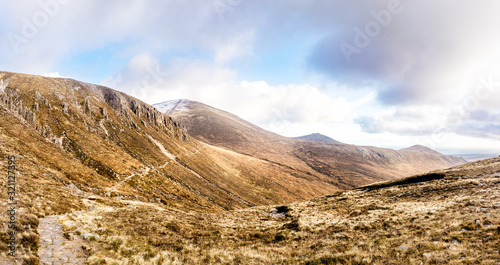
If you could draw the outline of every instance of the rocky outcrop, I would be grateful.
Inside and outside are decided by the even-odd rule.
[[[107,110],[106,108],[100,108],[101,116],[102,114],[103,118],[107,120],[108,119],[108,115]]]
[[[0,94],[3,94],[4,92],[4,91],[8,85],[10,79],[2,80],[4,79],[0,80]]]
[[[2,105],[11,111],[15,113],[21,118],[27,122],[31,125],[36,127],[36,116],[34,112],[24,105],[23,100],[16,97],[17,93],[15,90],[5,87],[8,85],[8,81],[6,82],[2,80],[0,83],[1,87],[0,92],[0,105]]]
[[[85,97],[84,108],[84,113],[87,114],[91,114],[91,111],[90,104],[88,96],[86,99]]]
[[[65,149],[67,138],[62,132],[55,131],[43,120],[37,123],[37,113],[46,107],[52,109],[50,98],[54,97],[56,102],[51,102],[60,106],[62,114],[70,114],[70,108],[74,108],[75,112],[71,114],[71,119],[77,118],[73,116],[83,112],[88,118],[94,115],[103,115],[96,120],[81,117],[87,129],[92,132],[97,131],[104,137],[108,137],[111,135],[103,121],[109,121],[110,117],[118,117],[130,127],[136,130],[140,130],[151,126],[157,130],[163,131],[168,135],[185,142],[190,142],[186,129],[174,121],[168,116],[158,111],[154,108],[136,99],[130,97],[124,94],[102,86],[94,86],[87,89],[88,84],[74,84],[78,81],[65,81],[64,86],[73,87],[78,87],[78,89],[68,90],[72,92],[69,97],[65,97],[58,88],[51,87],[48,94],[43,93],[44,90],[32,89],[24,92],[32,93],[31,99],[24,94],[19,96],[17,91],[9,86],[10,80],[5,78],[0,79],[0,106],[1,106],[13,112],[38,132],[43,138],[61,148]],[[106,105],[97,107],[99,112],[92,112],[92,98],[99,100],[103,100]],[[83,106],[77,102],[83,98]],[[89,93],[89,92],[94,93],[99,92],[95,95]],[[26,101],[20,99],[24,97]]]
[[[117,92],[110,89],[102,89],[104,90],[103,93],[104,99],[107,104],[116,111],[119,112],[123,111],[122,110],[122,102],[121,98]]]
[[[37,91],[35,91],[34,99],[35,101],[39,101],[43,99],[43,98],[39,92]]]
[[[42,102],[42,104],[49,107],[50,110],[51,108],[51,106],[48,100],[47,99],[43,99]]]
[[[61,105],[61,109],[63,113],[67,114],[69,111],[69,104],[65,102],[64,101]]]

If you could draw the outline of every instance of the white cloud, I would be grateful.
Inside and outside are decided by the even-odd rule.
[[[52,72],[54,73],[46,73],[42,74],[42,76],[56,78],[68,78],[66,77],[61,75],[57,72]]]
[[[342,97],[332,98],[322,92],[316,87],[306,84],[291,84],[272,86],[264,81],[236,81],[236,73],[230,69],[202,61],[194,61],[177,58],[170,61],[168,65],[161,65],[157,59],[148,54],[139,54],[131,59],[127,68],[102,83],[135,96],[144,101],[151,104],[174,99],[185,98],[202,102],[231,112],[257,124],[280,133],[284,133],[286,123],[303,123],[307,124],[320,122],[333,123],[345,122],[353,118],[353,106],[359,106],[369,101],[374,95],[370,95],[360,101],[351,103]]]
[[[91,64],[102,63],[103,68],[116,73],[102,83],[152,103],[178,98],[193,99],[227,110],[269,129],[289,135],[315,128],[314,132],[330,131],[333,138],[340,134],[359,143],[370,138],[375,145],[382,141],[393,142],[399,134],[398,143],[415,140],[415,135],[427,138],[435,127],[450,127],[459,134],[495,138],[498,121],[490,118],[500,112],[500,84],[485,97],[484,90],[477,96],[478,77],[492,75],[495,82],[500,82],[500,39],[496,31],[499,27],[498,1],[488,0],[471,3],[465,0],[421,1],[401,1],[403,9],[370,43],[350,64],[346,64],[338,46],[341,41],[353,42],[355,27],[362,27],[372,19],[372,11],[380,11],[388,5],[386,0],[363,1],[243,1],[227,12],[221,20],[211,1],[144,0],[118,1],[65,1],[43,26],[15,53],[6,36],[10,33],[21,34],[26,20],[31,21],[38,12],[44,12],[40,1],[20,0],[6,3],[0,11],[0,66],[1,70],[31,73],[45,73],[49,76],[76,75],[83,69],[91,69]],[[285,68],[290,60],[298,65],[292,70],[281,71],[277,80],[304,75],[292,82],[269,80],[259,77],[263,70],[253,68],[256,64],[271,72],[274,67]],[[313,75],[322,76],[336,85],[325,88],[310,80]],[[366,120],[359,119],[372,134],[362,132],[353,120],[361,117]],[[128,61],[127,65],[112,65],[112,61]],[[458,115],[460,123],[447,126]],[[367,89],[372,94],[360,95],[360,89]],[[241,77],[247,69],[253,78]],[[99,58],[82,58],[81,53]],[[498,142],[488,142],[489,146],[500,146]],[[489,122],[473,120],[480,116]],[[480,130],[491,130],[482,135]],[[358,86],[357,91],[348,90]],[[479,109],[487,114],[478,114]]]

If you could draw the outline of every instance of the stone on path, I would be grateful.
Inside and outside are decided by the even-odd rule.
[[[86,256],[82,249],[82,245],[83,241],[81,239],[67,240],[63,235],[62,225],[57,222],[58,215],[54,215],[52,216],[48,216],[39,220],[39,225],[38,230],[40,237],[40,243],[39,256],[41,265],[70,264],[85,264]]]

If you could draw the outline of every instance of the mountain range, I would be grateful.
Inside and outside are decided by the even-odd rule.
[[[110,88],[64,78],[51,78],[5,72],[0,72],[1,85],[0,90],[0,149],[4,155],[15,153],[21,157],[26,170],[36,181],[69,185],[101,195],[133,197],[148,201],[153,200],[169,205],[208,210],[224,210],[265,204],[298,201],[378,181],[398,178],[464,163],[463,159],[443,155],[423,147],[414,147],[397,151],[389,149],[299,140],[278,135],[262,129],[230,113],[193,101],[179,100],[153,106]]]
[[[305,137],[295,138],[286,137],[267,131],[228,112],[214,108],[199,102],[182,99],[152,105],[162,112],[167,114],[184,125],[189,135],[205,143],[216,146],[271,163],[282,169],[293,169],[296,176],[310,181],[318,180],[342,189],[348,189],[373,182],[399,178],[426,172],[437,169],[444,168],[467,162],[463,159],[441,154],[424,146],[415,146],[400,150],[345,144],[318,134]]]
[[[121,220],[121,216],[131,216],[126,221],[134,227],[141,227],[140,222],[155,224],[156,212],[139,222],[134,216],[143,216],[141,205],[147,205],[161,212],[165,210],[204,216],[209,213],[220,213],[257,206],[283,204],[301,201],[377,182],[396,179],[465,163],[463,159],[444,155],[422,146],[418,146],[397,150],[332,142],[326,138],[317,136],[298,139],[281,136],[258,127],[234,115],[198,102],[186,100],[176,100],[152,106],[135,98],[110,88],[65,78],[53,78],[0,71],[0,158],[0,167],[7,173],[8,157],[15,157],[18,212],[19,251],[27,264],[37,264],[40,232],[35,229],[43,217],[68,218],[68,222],[98,214],[87,220],[89,224],[107,226],[98,219]],[[99,234],[105,238],[88,246],[87,253],[91,257],[102,244],[115,244],[110,234],[101,229]],[[7,178],[1,178],[1,206],[7,207]],[[162,247],[160,242],[146,240],[139,245],[148,249]],[[162,220],[162,225],[178,231],[185,231],[176,224]],[[118,247],[115,256],[122,257],[131,251]],[[6,250],[7,242],[2,236],[0,249]],[[138,236],[155,231],[131,231]],[[1,232],[6,235],[7,226],[3,225]],[[195,231],[185,236],[196,238]],[[6,215],[0,215],[5,225]],[[65,225],[64,230],[75,232]],[[111,229],[119,234],[124,231]],[[82,228],[91,229],[82,223]]]

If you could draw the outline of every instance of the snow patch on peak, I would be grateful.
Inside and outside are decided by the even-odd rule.
[[[189,101],[189,100],[182,99],[178,99],[176,100],[171,100],[160,103],[159,103],[152,105],[154,107],[159,110],[159,111],[168,115],[169,114],[175,110],[176,112],[180,112],[188,110],[187,106],[186,106]]]

